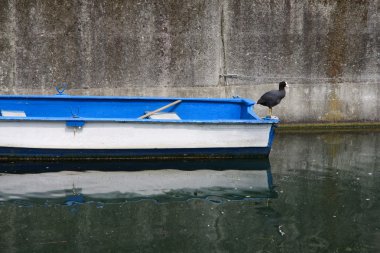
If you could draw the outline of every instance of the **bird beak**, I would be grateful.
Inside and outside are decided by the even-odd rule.
[[[289,89],[290,86],[287,82],[285,87],[288,87]]]

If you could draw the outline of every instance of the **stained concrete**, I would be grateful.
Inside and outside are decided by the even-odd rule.
[[[256,100],[263,92],[277,87],[278,81],[285,80],[292,86],[281,104],[273,109],[284,122],[321,122],[380,121],[380,0],[305,0],[208,0],[180,1],[176,0],[74,1],[32,0],[28,1],[10,0],[0,0],[0,93],[5,94],[54,94],[54,83],[69,82],[69,94],[210,97],[227,97],[238,95]],[[257,105],[256,110],[260,115],[266,115],[266,108]],[[234,77],[223,77],[232,73]]]

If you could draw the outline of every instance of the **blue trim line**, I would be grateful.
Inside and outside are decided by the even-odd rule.
[[[116,149],[109,150],[105,149],[46,149],[24,148],[20,148],[0,147],[0,159],[24,158],[29,159],[37,158],[56,159],[66,158],[79,159],[94,158],[92,159],[133,158],[155,159],[166,158],[198,158],[202,157],[209,158],[233,158],[264,157],[268,157],[270,151],[270,147],[235,148],[208,148],[186,149]]]
[[[181,159],[149,160],[142,159],[118,160],[91,160],[57,161],[48,160],[40,161],[22,161],[12,162],[4,161],[0,162],[0,172],[5,173],[36,173],[52,171],[69,171],[67,170],[78,171],[94,170],[103,171],[130,171],[153,170],[159,170],[170,169],[191,171],[196,170],[251,170],[268,170],[268,179],[271,178],[270,165],[270,161],[266,156],[264,158],[242,159]],[[273,182],[271,180],[267,182]]]
[[[277,125],[273,124],[271,127],[269,135],[268,146],[268,147],[272,147],[273,141],[274,141],[275,133],[275,128],[277,128]]]

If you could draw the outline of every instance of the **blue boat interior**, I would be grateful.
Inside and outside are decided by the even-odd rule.
[[[143,115],[168,105],[178,100],[182,100],[174,105],[167,108],[159,113],[175,114],[176,118],[170,117],[166,120],[195,121],[252,121],[263,122],[264,120],[257,116],[253,110],[254,101],[248,99],[238,98],[227,99],[185,98],[158,98],[124,97],[78,96],[59,95],[51,96],[27,96],[0,96],[0,109],[1,115],[0,120],[18,119],[19,120],[47,119],[64,120],[72,119],[91,120],[124,120],[128,121],[133,120],[147,120],[156,121],[152,118],[142,119],[138,119]],[[164,117],[158,120],[161,121],[166,119]]]

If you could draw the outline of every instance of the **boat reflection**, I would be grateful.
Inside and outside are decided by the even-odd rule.
[[[196,198],[208,199],[217,202],[228,200],[259,199],[276,197],[273,187],[269,159],[259,160],[210,160],[170,161],[150,162],[146,161],[100,162],[74,162],[46,163],[28,162],[1,164],[0,189],[0,201],[10,201],[18,199],[37,200],[59,200],[58,204],[64,202],[68,204],[96,201],[109,202],[118,202],[146,199],[152,199],[159,202],[186,200]]]

